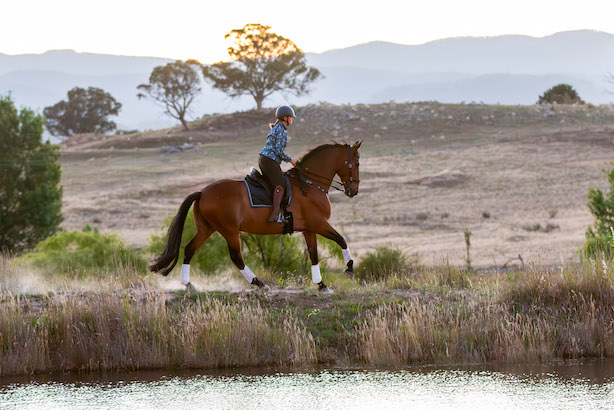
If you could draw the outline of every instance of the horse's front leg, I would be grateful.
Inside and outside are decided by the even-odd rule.
[[[324,283],[322,279],[320,271],[318,254],[317,247],[317,237],[316,233],[308,231],[304,231],[303,233],[307,246],[312,266],[311,265],[312,281],[317,284],[319,290],[326,293],[332,293],[332,290],[327,287]]]
[[[326,238],[332,240],[338,244],[342,248],[342,253],[346,267],[345,273],[350,279],[354,279],[354,261],[351,253],[349,249],[346,241],[328,222],[324,222],[320,232],[319,230],[317,233]]]

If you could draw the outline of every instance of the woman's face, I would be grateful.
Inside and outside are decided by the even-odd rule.
[[[286,121],[288,125],[292,125],[293,121],[294,118],[290,116],[286,116]]]

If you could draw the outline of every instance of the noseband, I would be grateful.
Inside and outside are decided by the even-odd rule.
[[[354,178],[351,176],[352,172],[352,166],[351,161],[353,146],[349,145],[349,152],[348,159],[349,160],[345,161],[345,165],[347,165],[350,170],[350,175],[347,181],[334,181],[340,183],[345,187],[343,188],[348,189],[352,182],[360,183],[360,179],[358,178]]]

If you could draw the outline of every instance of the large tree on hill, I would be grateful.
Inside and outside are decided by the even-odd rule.
[[[56,232],[62,220],[61,208],[62,202],[62,188],[58,186],[61,174],[59,159],[60,154],[57,146],[42,142],[42,136],[44,119],[29,109],[22,109],[19,113],[9,97],[0,97],[0,252],[17,252],[32,248],[35,244]]]
[[[159,66],[154,68],[147,84],[141,84],[137,88],[143,92],[138,94],[138,98],[149,98],[160,104],[164,109],[166,114],[180,121],[186,131],[188,129],[186,118],[189,107],[200,92],[200,76],[198,71],[200,66],[199,62],[195,60],[179,61],[169,63],[164,66]]]
[[[579,97],[578,93],[574,90],[572,86],[568,84],[558,84],[547,90],[544,94],[539,97],[538,104],[550,104],[554,103],[561,104],[584,104],[584,101]]]
[[[108,119],[108,117],[118,115],[122,105],[118,102],[108,93],[101,89],[93,87],[86,89],[76,87],[67,92],[67,99],[59,102],[52,106],[45,108],[43,112],[46,119],[46,126],[50,133],[55,136],[70,136],[81,133],[103,133],[116,129],[116,124]]]
[[[203,66],[203,73],[205,78],[212,82],[213,87],[221,90],[231,97],[238,97],[244,95],[252,95],[259,111],[262,107],[262,103],[267,97],[276,92],[285,92],[300,96],[309,92],[309,85],[323,75],[316,68],[307,66],[304,54],[292,41],[269,31],[271,27],[255,24],[247,24],[241,29],[234,29],[224,37],[233,39],[233,44],[228,50],[231,61],[218,63],[208,66]]]

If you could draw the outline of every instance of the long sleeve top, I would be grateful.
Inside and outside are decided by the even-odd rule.
[[[269,132],[265,145],[260,152],[260,154],[272,159],[279,163],[282,161],[289,162],[291,161],[291,157],[284,152],[287,145],[288,136],[284,124],[279,121]]]

